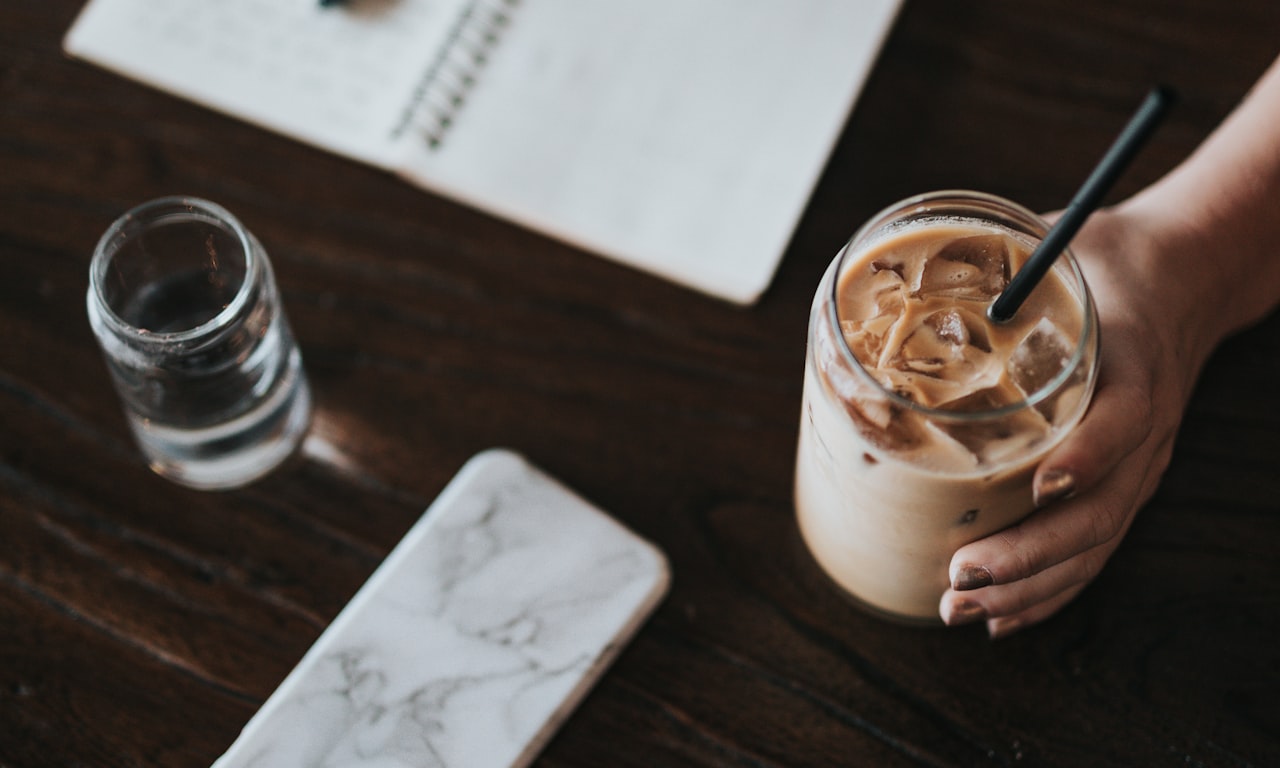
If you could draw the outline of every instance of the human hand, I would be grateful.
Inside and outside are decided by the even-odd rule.
[[[1122,540],[1140,507],[1151,498],[1170,459],[1174,439],[1195,378],[1217,337],[1189,315],[1205,302],[1195,300],[1195,283],[1168,266],[1191,262],[1168,258],[1163,249],[1179,246],[1161,241],[1150,217],[1134,211],[1106,210],[1094,214],[1071,246],[1094,296],[1099,318],[1101,341],[1099,376],[1092,402],[1078,426],[1041,462],[1034,479],[1035,512],[1020,523],[959,548],[950,562],[951,587],[940,601],[940,616],[950,625],[985,620],[991,637],[1003,636],[1049,617],[1070,601],[1094,579]]]

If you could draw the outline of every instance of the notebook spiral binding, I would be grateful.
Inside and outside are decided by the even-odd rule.
[[[392,133],[392,138],[398,138],[408,130],[419,132],[431,150],[440,148],[457,115],[463,107],[471,91],[475,87],[490,56],[511,23],[512,13],[521,0],[473,0],[458,16],[436,58],[424,74],[414,91],[410,104]]]

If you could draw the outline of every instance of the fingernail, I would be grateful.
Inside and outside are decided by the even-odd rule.
[[[982,605],[974,601],[965,599],[954,600],[945,622],[949,626],[963,625],[986,619],[986,610]]]
[[[1073,474],[1067,470],[1057,469],[1051,469],[1039,474],[1035,481],[1033,492],[1035,507],[1042,507],[1054,502],[1071,496],[1075,490],[1075,479]]]
[[[976,589],[988,586],[994,583],[993,575],[985,566],[975,565],[963,565],[958,569],[952,584],[952,588],[958,591],[964,591]]]

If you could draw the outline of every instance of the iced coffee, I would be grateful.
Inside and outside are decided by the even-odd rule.
[[[978,193],[948,192],[912,198],[881,213],[860,230],[836,258],[819,286],[811,311],[795,488],[798,519],[805,543],[825,572],[855,600],[877,611],[907,620],[938,622],[939,601],[948,584],[948,563],[958,547],[1017,522],[1033,510],[1031,483],[1036,464],[1074,426],[1086,408],[1096,376],[1097,320],[1087,288],[1070,252],[1064,253],[1010,321],[995,324],[986,310],[1031,253],[1047,227],[1037,216],[1007,201]]]

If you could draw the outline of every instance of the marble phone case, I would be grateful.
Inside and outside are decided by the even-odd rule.
[[[669,585],[668,563],[660,551],[511,452],[495,448],[471,458],[250,721],[214,768],[333,766],[508,766],[529,764],[659,602]]]

